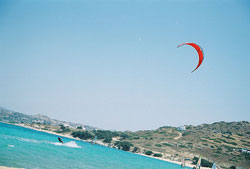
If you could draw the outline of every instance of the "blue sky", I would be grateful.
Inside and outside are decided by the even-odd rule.
[[[86,1],[74,0],[69,1],[47,0],[23,0],[19,1],[11,0],[1,0],[0,8],[0,106],[28,114],[42,113],[56,119],[82,123],[106,129],[127,130],[154,129],[164,125],[174,125],[210,123],[217,121],[229,121],[250,120],[250,56],[249,52],[250,26],[250,1],[234,0],[225,1],[209,0],[198,1],[172,0],[143,1],[113,0]],[[202,46],[205,54],[204,62],[196,72],[190,73],[196,66],[198,61],[197,53],[193,48],[186,46],[175,48],[182,42],[194,42]]]

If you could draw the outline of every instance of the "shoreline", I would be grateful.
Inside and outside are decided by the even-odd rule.
[[[25,124],[15,124],[3,122],[0,123],[3,123],[13,125],[26,128],[33,130],[35,130],[41,132],[48,133],[54,135],[60,136],[72,139],[72,140],[76,140],[85,142],[90,143],[90,141],[83,140],[78,138],[76,138],[68,134],[63,134],[57,133],[52,131],[39,129],[24,125]],[[128,151],[128,152],[139,155],[146,157],[147,157],[160,160],[162,161],[166,161],[167,162],[176,164],[181,165],[181,162],[172,160],[165,158],[149,156],[141,153],[135,153]],[[185,167],[189,167],[192,168],[196,166],[192,164],[191,165],[191,161],[186,161],[185,163]],[[19,168],[14,168],[10,167],[0,166],[0,169],[17,169]],[[103,142],[100,143],[100,141],[98,145],[104,146],[107,147],[109,147],[103,143],[104,144],[100,144]],[[202,167],[202,169],[211,169],[207,167],[206,167]]]
[[[4,166],[0,166],[0,169],[25,169],[23,168],[17,168]]]

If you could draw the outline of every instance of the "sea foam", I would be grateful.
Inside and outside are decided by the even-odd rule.
[[[58,146],[64,146],[74,148],[81,148],[81,146],[77,145],[78,144],[74,141],[67,142],[65,143],[55,142],[43,141],[31,139],[17,137],[16,139],[20,141],[30,142],[35,143],[41,143],[52,144]]]
[[[56,142],[52,142],[50,143],[58,146],[64,146],[74,148],[81,148],[81,146],[77,145],[78,144],[74,141],[69,141],[71,142],[62,143]]]

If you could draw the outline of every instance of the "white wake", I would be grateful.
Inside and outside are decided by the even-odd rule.
[[[30,139],[19,137],[13,137],[16,139],[20,141],[35,143],[39,143],[37,144],[41,143],[52,144],[58,146],[62,146],[74,148],[81,148],[81,146],[77,145],[78,144],[74,141],[67,142],[65,143],[55,142],[51,142],[42,140],[38,140]],[[12,145],[8,146],[11,147],[12,147]]]
[[[81,146],[77,145],[78,144],[74,141],[69,141],[71,142],[62,143],[56,142],[52,142],[50,143],[58,146],[64,146],[74,148],[81,148]]]

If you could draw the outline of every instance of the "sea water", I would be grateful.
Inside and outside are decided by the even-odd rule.
[[[180,165],[175,164],[127,152],[94,144],[95,145],[82,141],[75,140],[68,138],[62,137],[65,144],[58,143],[57,137],[59,136],[51,134],[17,126],[1,123],[0,124],[0,166],[5,166],[32,169],[181,169]]]

